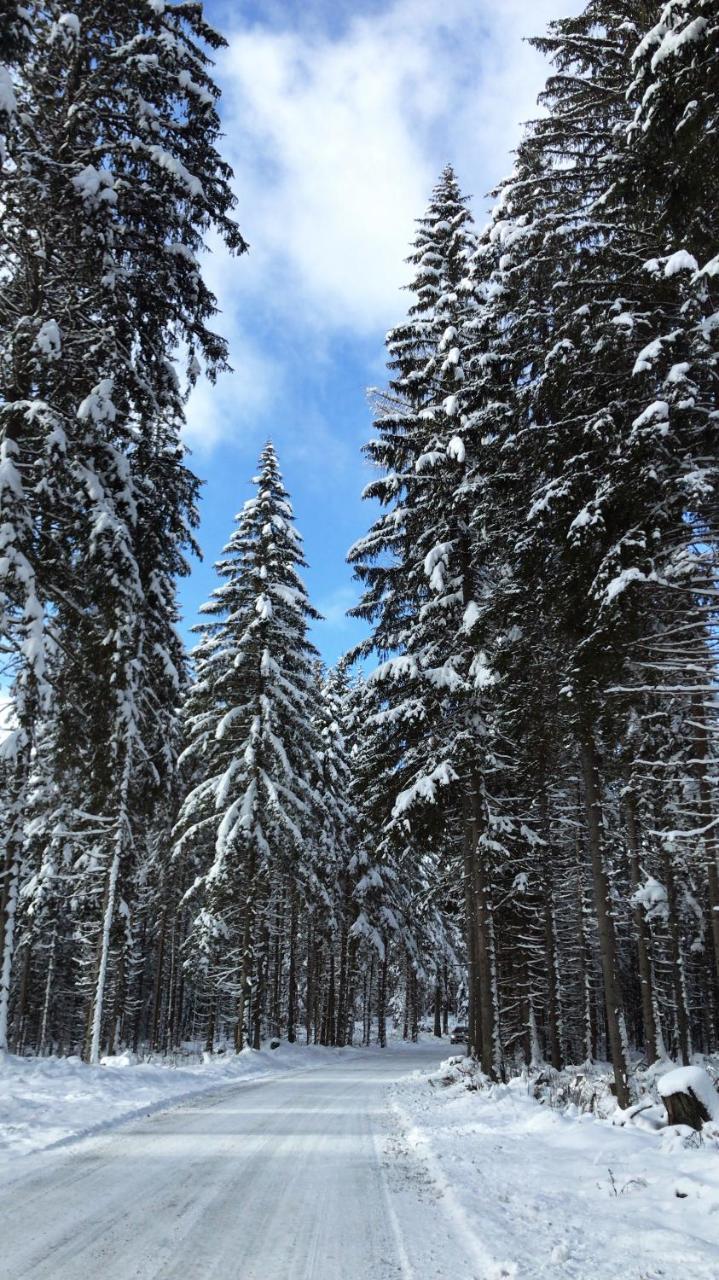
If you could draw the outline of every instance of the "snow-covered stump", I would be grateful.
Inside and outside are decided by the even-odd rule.
[[[712,1079],[704,1069],[697,1066],[690,1066],[677,1069],[669,1072],[660,1078],[658,1086],[660,1095],[667,1111],[669,1125],[686,1125],[700,1132],[703,1124],[711,1120],[719,1121],[719,1095]]]

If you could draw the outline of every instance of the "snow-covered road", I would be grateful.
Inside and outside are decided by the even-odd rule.
[[[394,1048],[340,1057],[331,1065],[270,1082],[240,1084],[67,1148],[26,1157],[2,1192],[1,1280],[76,1280],[80,1276],[105,1280],[211,1280],[371,1280],[473,1276],[478,1273],[419,1160],[391,1135],[386,1107],[386,1085],[417,1068],[432,1068],[447,1052],[446,1044]]]

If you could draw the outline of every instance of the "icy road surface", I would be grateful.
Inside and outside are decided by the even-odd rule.
[[[480,1272],[443,1208],[443,1199],[415,1154],[394,1139],[386,1103],[386,1085],[417,1069],[432,1069],[449,1051],[445,1043],[403,1046],[349,1056],[325,1067],[266,1082],[239,1084],[70,1147],[24,1158],[2,1190],[1,1280],[96,1280],[212,1280],[371,1280],[478,1276]]]

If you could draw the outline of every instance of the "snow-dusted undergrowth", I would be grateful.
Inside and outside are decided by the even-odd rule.
[[[245,1050],[238,1055],[230,1051],[212,1056],[201,1053],[140,1061],[129,1053],[103,1059],[100,1066],[88,1066],[77,1057],[22,1058],[8,1055],[0,1063],[0,1172],[16,1157],[108,1128],[133,1116],[170,1106],[198,1093],[245,1081],[265,1079],[294,1070],[322,1067],[353,1050],[334,1050],[283,1043],[278,1049]]]
[[[407,1142],[427,1164],[460,1235],[473,1240],[480,1275],[526,1280],[542,1277],[588,1280],[676,1280],[691,1274],[694,1280],[715,1280],[719,1270],[719,1145],[711,1125],[700,1135],[682,1126],[657,1127],[658,1115],[620,1113],[608,1090],[596,1089],[604,1099],[597,1110],[583,1109],[575,1098],[544,1105],[535,1097],[536,1077],[516,1077],[506,1084],[492,1085],[464,1060],[450,1059],[433,1076],[418,1073],[393,1087],[392,1104]],[[659,1114],[658,1092],[650,1091],[644,1101]]]

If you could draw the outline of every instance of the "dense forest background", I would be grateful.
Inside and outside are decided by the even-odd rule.
[[[166,1051],[188,1041],[242,1048],[272,1035],[336,1045],[386,1038],[388,1020],[414,1038],[423,1019],[441,1036],[452,1014],[468,1021],[471,1050],[494,1078],[523,1066],[610,1058],[619,1103],[629,1103],[633,1061],[716,1049],[719,1026],[719,903],[716,664],[719,329],[719,6],[715,0],[590,0],[579,17],[557,20],[535,43],[552,64],[537,119],[528,125],[487,227],[478,231],[452,166],[442,171],[411,243],[412,304],[387,339],[388,385],[375,391],[367,534],[351,550],[368,638],[334,670],[324,670],[307,632],[317,615],[303,585],[304,552],[271,442],[224,550],[191,659],[179,639],[176,585],[194,551],[199,487],[180,440],[188,388],[227,367],[227,345],[212,329],[215,301],[202,278],[202,250],[211,235],[241,255],[210,59],[223,42],[193,2],[4,3],[0,6],[0,449],[0,653],[11,704],[0,766],[3,861],[0,1050],[101,1056],[126,1046]]]

